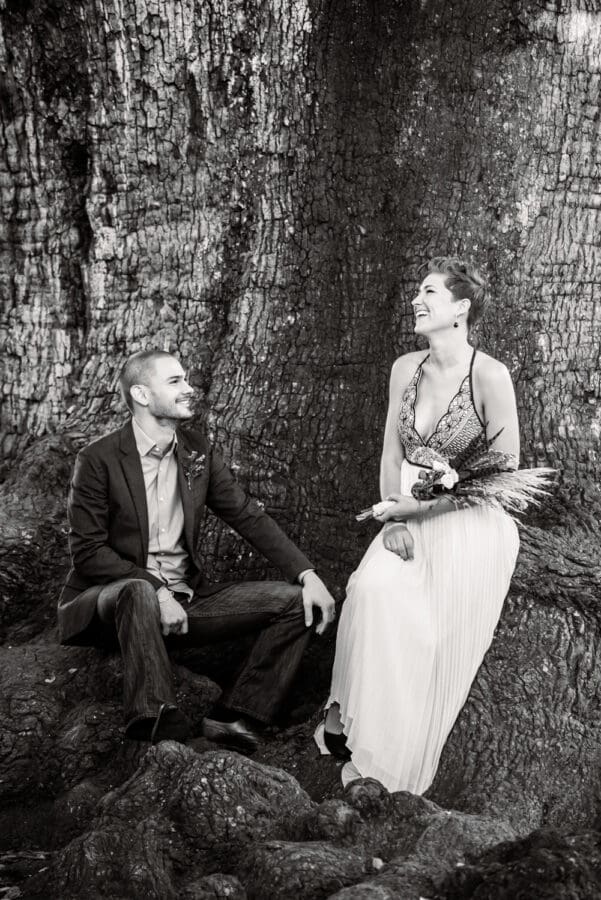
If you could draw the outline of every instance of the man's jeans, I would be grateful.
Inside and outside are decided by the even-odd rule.
[[[233,685],[220,700],[223,705],[264,722],[270,722],[289,689],[310,637],[310,629],[305,626],[301,587],[284,582],[248,582],[225,586],[207,596],[195,595],[190,603],[182,602],[188,616],[188,635],[171,635],[166,639],[170,647],[199,646],[256,632],[257,637],[248,657]],[[126,723],[145,717],[155,717],[162,703],[175,704],[173,676],[160,623],[160,609],[155,589],[143,579],[125,579],[108,584],[100,593],[105,603],[112,609],[124,667],[124,712]]]

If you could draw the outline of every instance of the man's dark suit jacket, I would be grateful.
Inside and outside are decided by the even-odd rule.
[[[76,461],[68,502],[72,566],[58,604],[59,639],[65,644],[95,644],[102,636],[103,629],[96,613],[96,601],[102,586],[121,578],[142,578],[158,589],[163,583],[145,569],[148,550],[149,531],[145,488],[141,464],[130,420],[123,428],[94,442],[80,452]],[[198,545],[198,531],[205,505],[245,538],[291,581],[312,564],[257,502],[248,498],[202,432],[177,429],[177,458],[180,490],[183,507],[185,539],[191,562],[190,586],[196,589],[204,584]]]

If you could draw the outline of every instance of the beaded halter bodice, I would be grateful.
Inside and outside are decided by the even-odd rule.
[[[431,460],[443,456],[453,468],[455,462],[475,438],[481,436],[484,450],[486,446],[486,436],[485,427],[480,418],[475,407],[473,397],[472,372],[476,351],[474,350],[468,373],[463,380],[458,390],[451,400],[446,411],[438,421],[434,430],[425,441],[415,427],[415,407],[422,368],[430,354],[423,359],[405,390],[401,399],[398,421],[398,432],[408,461],[418,465],[431,465]]]

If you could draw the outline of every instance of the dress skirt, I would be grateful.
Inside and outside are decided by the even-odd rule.
[[[376,536],[349,582],[339,625],[329,704],[337,701],[352,758],[352,768],[362,777],[375,777],[390,791],[406,790],[421,795],[432,783],[445,742],[465,701],[498,622],[517,557],[519,541],[516,525],[509,515],[482,505],[430,515],[406,523],[414,539],[414,559],[406,561],[383,547],[382,532]],[[401,493],[408,494],[421,468],[404,461],[401,470]]]

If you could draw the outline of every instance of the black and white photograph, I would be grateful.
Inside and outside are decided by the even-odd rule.
[[[0,900],[601,900],[601,0],[0,0]]]

